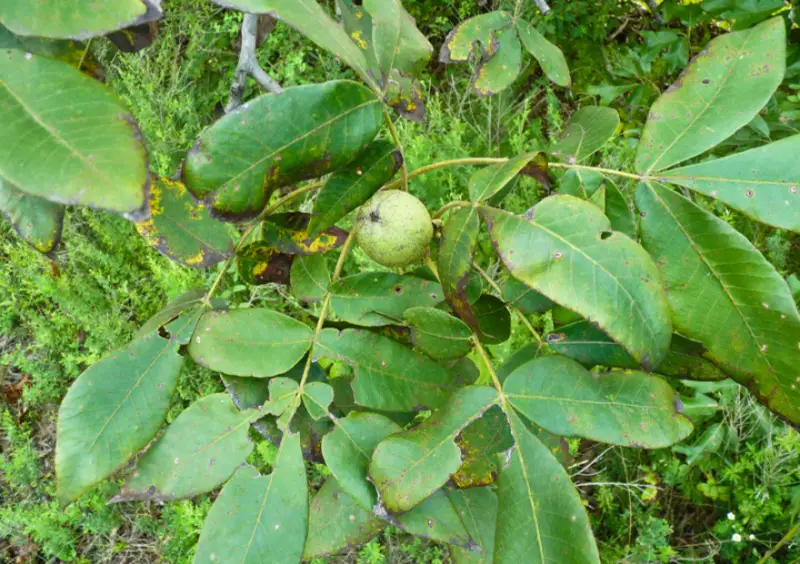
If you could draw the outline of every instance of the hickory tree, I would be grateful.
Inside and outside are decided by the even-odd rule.
[[[408,170],[394,119],[424,120],[424,92],[418,80],[434,49],[398,0],[335,0],[335,12],[311,0],[219,0],[226,7],[244,12],[241,56],[226,114],[204,131],[171,179],[151,176],[143,138],[124,105],[95,78],[84,40],[109,35],[123,50],[145,47],[162,12],[159,0],[0,2],[0,134],[0,209],[24,239],[46,254],[58,246],[65,205],[89,206],[127,216],[152,247],[188,267],[220,266],[215,283],[180,296],[142,327],[133,342],[90,367],[76,380],[59,409],[56,454],[58,495],[65,504],[123,468],[128,480],[112,501],[175,500],[221,489],[205,524],[194,561],[295,563],[365,542],[389,524],[451,545],[457,563],[599,562],[598,552],[584,505],[565,468],[564,436],[639,448],[667,448],[693,433],[693,420],[676,390],[681,379],[735,380],[787,422],[800,424],[800,316],[787,284],[749,240],[697,201],[709,198],[769,226],[800,232],[800,134],[716,159],[707,153],[757,116],[781,83],[785,68],[786,24],[782,15],[715,37],[652,106],[630,171],[596,167],[595,154],[619,131],[619,115],[608,107],[588,106],[576,111],[552,146],[506,159],[469,156]],[[452,29],[438,53],[442,63],[472,63],[474,95],[489,96],[513,84],[529,52],[556,88],[570,88],[570,72],[562,52],[521,16],[519,0],[510,11],[487,12]],[[253,53],[264,17],[290,25],[353,69],[358,81],[341,80],[282,89],[259,67]],[[452,201],[433,213],[406,191],[413,179],[434,169],[477,166],[468,186],[469,201]],[[232,307],[218,296],[219,285],[234,263],[248,284],[287,284],[295,300],[282,313],[263,307]],[[163,427],[179,373],[188,358],[218,373],[228,391],[200,399]],[[504,201],[521,176],[535,178],[549,193],[522,216],[503,211]],[[513,315],[530,331],[529,343],[498,366],[487,347],[508,340]],[[500,285],[476,262],[477,239],[488,236],[504,269]],[[245,463],[253,449],[252,432],[278,449],[270,475]],[[343,263],[356,244],[385,269],[342,277]],[[304,460],[323,461],[332,474],[310,500]],[[542,336],[531,316],[553,310],[564,322]],[[249,76],[271,92],[242,101]],[[311,213],[286,210],[315,192]],[[337,225],[353,211],[357,217],[350,232]],[[325,255],[339,253],[332,270]]]

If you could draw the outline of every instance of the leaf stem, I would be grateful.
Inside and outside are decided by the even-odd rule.
[[[588,170],[600,173],[629,178],[637,180],[644,181],[649,178],[646,176],[610,169],[583,165],[579,165],[564,163],[551,163],[548,165],[552,168],[560,168],[580,170]]]
[[[326,182],[321,181],[309,184],[297,189],[282,197],[278,201],[264,209],[249,225],[241,235],[231,255],[223,264],[217,277],[202,302],[208,307],[210,307],[212,298],[218,289],[225,274],[235,258],[237,253],[244,245],[263,219],[269,216],[282,206],[301,195],[323,186]]]
[[[471,338],[475,347],[479,352],[490,374],[494,386],[498,392],[502,404],[505,405],[506,399],[502,386],[486,350],[480,340],[474,333]]]
[[[794,536],[800,532],[800,521],[798,521],[780,540],[777,544],[773,547],[759,560],[757,564],[763,564],[767,562],[781,547],[791,540]]]
[[[497,164],[506,162],[509,159],[503,158],[463,158],[437,162],[411,171],[408,175],[409,180],[426,173],[443,168],[454,166],[475,166]],[[390,189],[394,188],[402,183],[402,179],[386,185],[385,189]]]
[[[448,203],[435,213],[432,217],[432,219],[436,219],[440,218],[449,210],[453,208],[460,207],[471,207],[475,205],[473,202],[459,201],[454,201]]]
[[[518,316],[528,329],[531,334],[536,340],[540,348],[546,345],[544,341],[519,307],[512,303],[506,303]],[[477,263],[473,263],[473,267],[502,298],[502,290],[499,286]]]
[[[384,108],[383,112],[386,123],[394,143],[400,149],[402,161],[401,168],[401,179],[403,188],[407,193],[408,189],[409,176],[404,149],[395,125],[388,111]]]
[[[318,321],[313,334],[304,369],[297,392],[298,396],[302,395],[309,375],[312,362],[314,347],[325,323],[330,305],[332,295],[330,289],[335,282],[339,279],[345,260],[351,250],[355,237],[356,231],[355,227],[350,233],[343,246],[331,278],[331,282],[326,293],[319,315]],[[294,407],[294,411],[289,415],[287,426],[293,418],[299,406],[299,402],[295,402]]]

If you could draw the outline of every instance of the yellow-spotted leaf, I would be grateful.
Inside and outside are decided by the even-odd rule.
[[[237,252],[237,270],[239,275],[245,283],[255,286],[269,284],[289,285],[291,279],[291,270],[294,264],[294,256],[280,252],[268,243],[261,241],[257,241],[244,247]]]
[[[188,266],[203,268],[211,266],[224,260],[233,253],[233,242],[226,226],[210,217],[204,205],[195,201],[181,182],[160,177],[152,183],[150,194],[150,205],[151,215],[149,219],[136,223],[136,229],[148,243],[166,257]]]
[[[307,255],[323,253],[333,250],[343,245],[348,236],[347,232],[337,227],[330,227],[318,234],[310,235],[308,228],[311,217],[309,214],[294,212],[271,215],[262,225],[262,236],[263,242],[282,253],[293,255]]]
[[[461,453],[455,441],[456,436],[471,422],[479,417],[498,401],[498,393],[491,387],[473,386],[460,389],[437,411],[428,419],[414,429],[393,435],[382,441],[374,451],[369,469],[370,478],[380,493],[380,502],[391,513],[403,513],[414,507],[444,485],[447,481],[461,466]]]
[[[64,206],[49,201],[45,199],[22,192],[9,182],[0,178],[0,212],[11,224],[19,236],[38,251],[45,254],[50,253],[56,249],[61,241],[64,213]]]

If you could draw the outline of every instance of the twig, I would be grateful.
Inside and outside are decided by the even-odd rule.
[[[658,5],[656,0],[645,0],[646,3],[657,25],[660,26],[664,25],[664,21],[661,16]]]
[[[758,562],[758,564],[763,564],[767,562],[773,555],[796,535],[800,532],[800,522],[798,522],[786,533],[782,539],[761,558]]]
[[[260,67],[256,55],[256,46],[258,34],[259,15],[245,14],[242,24],[242,41],[239,60],[230,93],[230,98],[224,112],[229,113],[241,105],[244,94],[248,75],[252,77],[267,91],[277,94],[282,92],[282,87]]]
[[[534,2],[542,13],[545,16],[549,14],[550,8],[546,2],[545,0],[534,0]]]

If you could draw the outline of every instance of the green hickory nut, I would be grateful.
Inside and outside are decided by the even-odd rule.
[[[390,190],[378,193],[360,208],[356,220],[357,229],[356,240],[365,253],[376,262],[386,267],[402,267],[421,262],[429,251],[429,245],[434,233],[432,221],[427,209],[420,200],[404,191]]]

